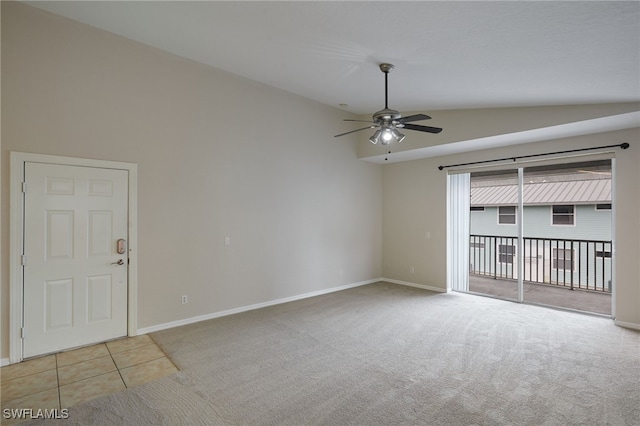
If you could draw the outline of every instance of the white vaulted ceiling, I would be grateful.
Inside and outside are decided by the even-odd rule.
[[[376,64],[389,61],[397,66],[390,76],[389,105],[400,111],[422,111],[463,108],[629,102],[640,100],[640,3],[635,1],[507,2],[396,2],[243,2],[152,2],[47,2],[26,3],[208,65],[336,107],[348,103],[347,111],[359,114],[369,114],[381,108],[384,102],[384,78]]]

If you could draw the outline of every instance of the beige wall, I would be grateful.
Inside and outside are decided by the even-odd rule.
[[[627,141],[631,145],[628,150],[615,150],[616,166],[616,261],[616,311],[618,321],[640,326],[640,223],[640,129],[627,130],[520,145],[510,147],[386,165],[383,170],[383,277],[444,289],[446,284],[446,171],[437,170],[439,165],[455,164],[483,160],[623,143]],[[411,265],[415,268],[414,273],[408,272]],[[430,239],[425,238],[430,231]]]
[[[638,129],[381,166],[357,159],[357,134],[334,140],[333,135],[344,131],[345,113],[148,47],[20,4],[2,1],[2,297],[0,301],[2,331],[0,358],[8,357],[8,201],[9,151],[17,151],[138,163],[139,178],[139,328],[383,277],[445,289],[446,277],[446,172],[437,170],[437,165],[567,148],[629,142],[632,149],[616,153],[618,160],[618,235],[617,303],[619,320],[640,325],[640,255],[640,152]],[[497,133],[496,129],[480,129],[471,122],[454,132],[468,139]],[[481,116],[497,126],[509,112],[485,110]],[[628,106],[590,108],[592,114],[628,112]],[[546,118],[558,113],[556,108],[535,108]],[[452,117],[468,117],[471,111],[447,112]],[[570,112],[560,122],[585,116],[583,111],[576,115]],[[180,305],[180,295],[189,294],[190,304]],[[232,237],[232,246],[223,247],[224,236]],[[519,118],[515,130],[528,127]],[[459,120],[446,126],[454,130]]]
[[[381,167],[357,159],[355,138],[334,138],[346,113],[258,83],[255,83],[17,3],[2,2],[2,349],[0,357],[8,357],[8,201],[9,151],[15,151],[138,163],[139,180],[139,328],[379,278],[381,273]],[[181,305],[180,296],[189,294],[189,304]],[[232,245],[224,247],[224,237],[229,235]]]

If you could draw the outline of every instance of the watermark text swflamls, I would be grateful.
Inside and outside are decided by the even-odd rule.
[[[20,408],[15,409],[5,408],[2,414],[4,419],[69,419],[69,413],[68,409],[42,409]]]

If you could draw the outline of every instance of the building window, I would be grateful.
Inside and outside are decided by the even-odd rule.
[[[609,202],[609,204],[596,204],[595,209],[598,211],[608,211],[612,210],[612,206]]]
[[[471,242],[470,244],[470,248],[484,249],[485,247],[485,243],[483,242]]]
[[[556,269],[574,271],[574,255],[573,250],[569,249],[561,249],[553,248],[553,268]]]
[[[513,260],[515,256],[515,246],[513,245],[501,245],[503,244],[499,245],[499,261],[500,263],[504,263],[513,264]]]
[[[573,205],[553,205],[552,208],[552,225],[575,225],[575,210]]]
[[[498,224],[516,224],[516,206],[498,206]]]
[[[483,206],[471,206],[470,209],[470,211],[474,212],[475,211],[483,212],[485,211],[485,207]]]
[[[607,258],[611,258],[611,252],[609,251],[596,251],[596,257]]]

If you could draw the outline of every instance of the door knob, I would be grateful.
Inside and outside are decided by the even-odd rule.
[[[122,259],[120,259],[116,262],[112,262],[111,265],[124,265],[124,260]]]

